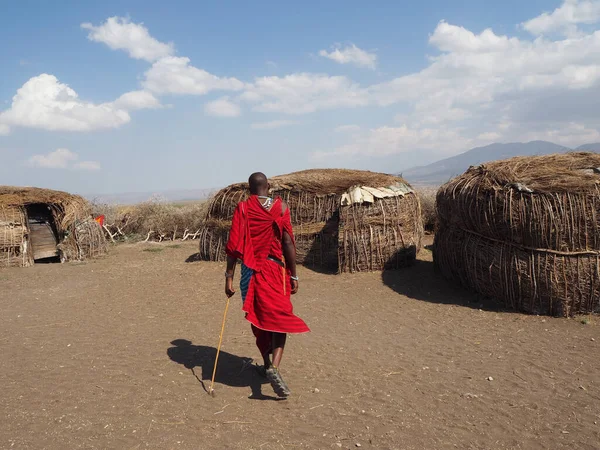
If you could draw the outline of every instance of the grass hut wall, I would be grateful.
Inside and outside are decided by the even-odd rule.
[[[473,167],[439,189],[436,200],[438,223],[434,246],[434,261],[437,269],[445,276],[485,296],[497,299],[507,307],[523,312],[559,316],[569,316],[600,311],[600,154],[579,152],[544,156],[518,157]]]
[[[334,169],[315,169],[270,178],[272,196],[279,196],[289,205],[296,241],[298,262],[307,266],[330,272],[368,270],[379,270],[390,265],[396,267],[409,260],[421,246],[422,228],[419,200],[410,187],[399,177],[365,171]],[[205,226],[200,237],[200,257],[205,260],[221,261],[225,259],[224,247],[227,241],[233,213],[239,201],[246,199],[248,195],[248,183],[238,183],[230,186],[218,192],[212,200],[208,210]],[[342,207],[342,198],[348,198],[352,188],[363,186],[364,190],[373,187],[392,187],[396,190],[379,197],[372,197],[367,201],[347,202]],[[411,248],[403,254],[405,245]]]
[[[63,192],[34,188],[27,188],[0,186],[0,266],[29,266],[40,260],[56,259],[62,261],[83,259],[100,255],[106,252],[107,246],[103,233],[98,223],[92,218],[90,205],[81,197]]]

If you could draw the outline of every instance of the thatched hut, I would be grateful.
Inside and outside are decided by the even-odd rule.
[[[37,261],[50,260],[64,261],[71,260],[79,260],[105,253],[107,246],[101,227],[91,216],[91,206],[81,197],[63,192],[44,189],[0,186],[0,266],[30,266]]]
[[[270,178],[272,195],[281,197],[289,206],[296,240],[298,262],[314,268],[331,272],[349,272],[365,270],[379,270],[389,267],[400,267],[413,261],[421,244],[423,230],[418,197],[409,185],[399,177],[365,171],[330,169],[326,170],[309,170]],[[233,213],[237,204],[248,196],[248,183],[238,183],[219,191],[212,200],[208,210],[205,226],[200,237],[200,257],[205,260],[220,261],[225,259],[224,247],[226,243]]]
[[[434,259],[436,267],[444,275],[485,296],[498,299],[507,307],[524,312],[562,316],[567,316],[600,311],[600,155],[592,153],[569,153],[545,156],[518,157],[471,167],[467,172],[444,185],[438,192],[436,202],[438,225],[434,246]]]

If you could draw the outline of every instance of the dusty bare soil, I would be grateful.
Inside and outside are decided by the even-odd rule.
[[[313,328],[310,334],[290,337],[281,369],[293,393],[287,401],[276,401],[271,389],[252,367],[252,360],[260,360],[249,326],[241,314],[239,295],[232,299],[227,321],[214,398],[207,394],[224,309],[223,264],[185,261],[196,251],[196,242],[175,247],[163,244],[122,245],[113,249],[108,257],[80,264],[48,265],[0,271],[0,449],[325,449],[350,448],[401,449],[600,449],[600,326],[582,323],[581,319],[553,319],[500,311],[435,276],[429,250],[423,250],[415,267],[396,273],[335,276],[301,270],[301,292],[294,298],[295,310]]]

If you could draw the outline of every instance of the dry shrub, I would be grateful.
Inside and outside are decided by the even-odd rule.
[[[194,239],[199,237],[199,231],[203,224],[208,203],[203,201],[178,204],[167,202],[155,196],[148,201],[130,206],[118,206],[102,204],[96,204],[94,210],[97,215],[105,214],[105,228],[110,237],[114,240],[154,240],[158,241],[182,239]]]
[[[437,219],[435,203],[436,199],[437,188],[433,187],[420,187],[415,189],[420,200],[422,217],[424,229],[427,234],[434,233]]]

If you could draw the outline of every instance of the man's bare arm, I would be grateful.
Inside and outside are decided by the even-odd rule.
[[[294,244],[292,239],[290,235],[284,230],[282,242],[282,247],[283,253],[287,268],[289,269],[291,276],[291,294],[297,294],[299,287],[299,283],[297,278],[296,269],[296,253]]]
[[[296,270],[296,253],[294,244],[292,239],[290,235],[285,230],[283,234],[282,247],[283,253],[286,265],[290,272],[293,277],[297,277]]]
[[[282,250],[286,265],[290,272],[292,278],[291,283],[292,289],[291,293],[293,294],[297,293],[298,289],[298,283],[296,269],[296,251],[294,243],[292,238],[287,231],[284,230],[282,238]],[[282,204],[282,212],[283,214],[288,210],[288,206],[284,201]]]
[[[237,261],[237,259],[232,257],[228,255],[227,258],[226,278],[225,291],[227,297],[231,297],[235,294],[235,290],[233,288],[233,278]]]

